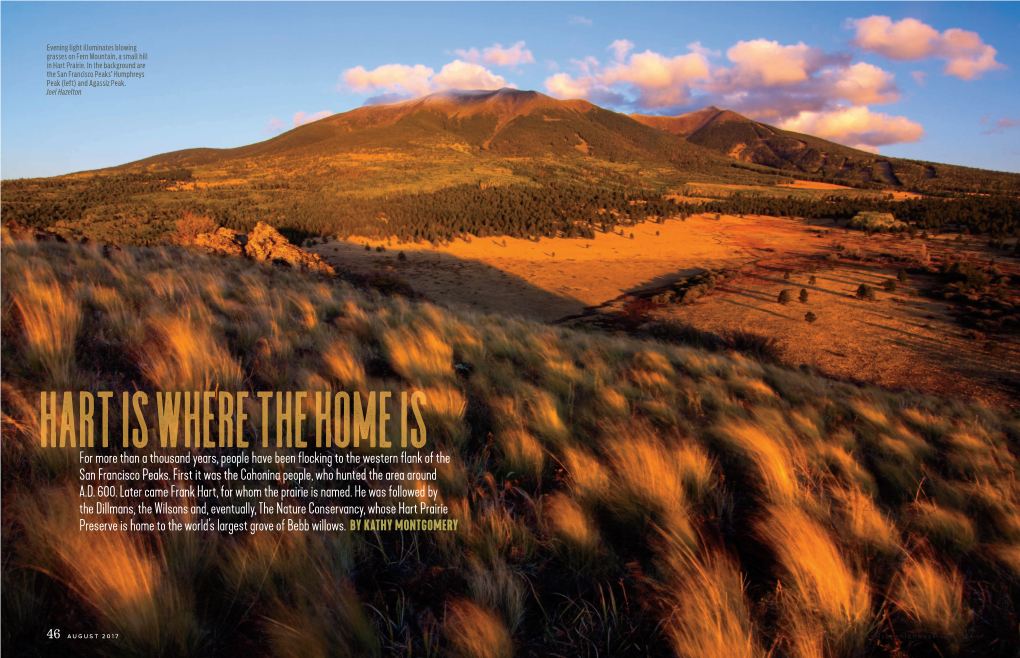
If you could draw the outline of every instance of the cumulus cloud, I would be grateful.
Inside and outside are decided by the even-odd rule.
[[[433,69],[420,64],[413,66],[398,64],[387,64],[370,71],[361,66],[346,70],[341,77],[347,88],[358,93],[386,91],[393,93],[409,94],[414,97],[424,95],[431,92],[430,79],[434,74]]]
[[[572,61],[578,75],[559,73],[546,79],[546,91],[560,98],[580,98],[652,112],[682,111],[695,99],[702,105],[717,104],[762,120],[779,121],[794,117],[805,111],[819,112],[843,103],[860,105],[892,103],[901,97],[893,74],[867,63],[850,64],[850,55],[845,53],[827,54],[823,50],[800,43],[791,45],[759,39],[739,42],[726,52],[731,67],[711,65],[707,57],[713,53],[696,42],[689,45],[690,53],[670,58],[654,52],[632,53],[634,45],[626,40],[616,40],[606,49],[612,52],[614,61],[603,67],[592,57]]]
[[[586,18],[582,16],[573,16],[569,19],[568,24],[573,25],[577,25],[592,26],[594,22],[590,19]]]
[[[494,74],[480,65],[466,62],[459,60],[455,60],[445,65],[430,81],[433,88],[438,90],[445,89],[460,89],[465,90],[484,89],[488,90],[501,88],[509,86],[504,78]]]
[[[478,64],[457,59],[445,65],[437,74],[432,68],[420,64],[413,66],[401,64],[386,64],[369,71],[360,66],[342,72],[338,90],[348,90],[353,92],[375,94],[368,100],[375,104],[409,99],[448,89],[485,89],[489,90],[516,86]]]
[[[577,78],[563,72],[550,77],[545,82],[546,89],[551,95],[561,98],[583,98],[594,102],[613,104],[630,103],[641,109],[657,109],[682,105],[690,101],[692,85],[697,81],[709,78],[709,65],[704,55],[697,53],[668,57],[649,51],[627,55],[634,45],[624,40],[618,40],[609,47],[617,60],[605,67],[593,58],[573,62],[580,72]]]
[[[286,124],[282,121],[274,117],[270,119],[266,126],[263,129],[263,134],[277,134],[286,129]]]
[[[519,41],[509,48],[503,48],[501,44],[495,44],[491,47],[485,49],[480,53],[475,47],[468,50],[456,50],[455,52],[468,62],[474,64],[484,63],[489,65],[511,67],[521,64],[534,63],[534,58],[530,50],[526,49],[524,41]]]
[[[304,111],[300,111],[295,114],[293,120],[293,127],[297,127],[309,123],[313,122],[332,115],[332,111],[322,111],[308,116]]]
[[[864,106],[842,106],[834,109],[820,112],[802,112],[797,116],[779,123],[777,127],[796,132],[809,134],[857,148],[877,153],[878,147],[898,143],[915,142],[921,139],[925,134],[921,125],[901,116],[893,117],[883,113],[876,113]]]
[[[813,75],[826,66],[845,62],[845,56],[830,56],[819,48],[807,46],[801,42],[795,45],[784,46],[775,41],[759,39],[748,42],[741,41],[727,50],[727,57],[735,65],[730,69],[723,69],[716,74],[713,86],[719,89],[732,89],[762,86],[769,87],[795,84],[808,81]]]
[[[853,63],[851,53],[827,53],[819,48],[800,43],[789,45],[763,39],[739,42],[726,51],[729,66],[710,64],[708,56],[719,56],[696,42],[688,45],[689,54],[669,57],[648,50],[635,54],[633,43],[620,39],[609,45],[613,60],[604,66],[593,57],[572,61],[575,74],[557,73],[545,79],[546,92],[558,98],[581,98],[623,110],[673,114],[712,104],[734,110],[754,118],[871,150],[893,143],[918,140],[924,133],[920,125],[903,118],[872,112],[867,106],[894,103],[902,96],[893,74],[869,63]]]
[[[874,15],[866,18],[848,20],[849,26],[857,31],[851,43],[866,52],[872,52],[897,61],[913,61],[931,58],[945,59],[944,73],[965,80],[974,80],[987,71],[1006,68],[995,60],[996,49],[985,43],[977,33],[957,28],[948,29],[941,33],[932,27],[914,18],[907,18],[894,22],[887,16]]]
[[[822,71],[818,78],[821,89],[833,98],[861,105],[892,103],[899,99],[900,93],[895,83],[894,75],[870,64],[861,62],[850,66]]]

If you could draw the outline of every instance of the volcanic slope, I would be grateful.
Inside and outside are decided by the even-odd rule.
[[[710,150],[652,128],[630,118],[581,100],[558,100],[537,92],[505,88],[494,91],[448,91],[394,104],[364,107],[306,124],[263,142],[233,149],[188,149],[151,157],[119,167],[128,170],[192,167],[241,160],[281,157],[300,159],[368,149],[395,149],[414,152],[440,144],[456,144],[468,151],[488,151],[494,155],[514,157],[587,157],[614,162],[644,161],[693,168],[715,165],[725,167],[729,164]]]
[[[813,177],[826,182],[854,185],[871,184],[894,189],[904,188],[922,192],[970,192],[974,191],[1020,193],[1020,176],[952,165],[887,157],[852,148],[813,136],[784,130],[753,120],[734,112],[711,106],[704,109],[674,117],[631,114],[631,118],[644,124],[684,138],[689,142],[741,161],[778,169],[798,177]]]

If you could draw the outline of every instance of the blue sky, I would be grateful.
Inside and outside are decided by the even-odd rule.
[[[52,175],[116,165],[160,153],[191,147],[232,147],[261,141],[312,117],[351,110],[373,99],[407,98],[447,88],[515,86],[563,97],[582,97],[617,111],[675,115],[714,103],[773,124],[890,155],[1020,172],[1020,4],[1016,3],[368,3],[1,3],[0,10],[0,177],[9,178]],[[150,54],[145,78],[118,89],[86,89],[80,97],[46,96],[46,45],[70,43],[129,43]]]

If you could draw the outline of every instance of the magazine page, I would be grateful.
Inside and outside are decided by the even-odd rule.
[[[1020,92],[1020,5],[1015,3],[669,2],[5,2],[0,3],[0,358],[2,565],[0,649],[4,656],[350,656],[792,658],[1016,657],[1020,652]]]

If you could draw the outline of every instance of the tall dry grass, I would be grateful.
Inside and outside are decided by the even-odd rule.
[[[665,632],[674,653],[683,658],[764,658],[767,654],[758,643],[752,617],[744,591],[743,579],[733,561],[724,554],[702,547],[699,556],[686,545],[678,545],[668,540],[660,550],[660,564],[665,574],[665,580],[661,593]]]
[[[14,304],[18,311],[23,333],[23,348],[29,364],[48,380],[50,387],[63,389],[72,388],[76,384],[75,371],[75,342],[82,320],[80,305],[73,292],[51,279],[46,273],[28,270],[13,296]]]
[[[514,654],[511,639],[504,626],[493,613],[478,606],[467,600],[462,599],[451,602],[447,613],[445,631],[454,654],[463,658],[508,658]]]
[[[969,632],[964,646],[975,655],[1015,656],[1020,640],[1008,634],[1020,590],[1020,495],[1015,478],[1020,425],[1006,414],[977,405],[842,383],[743,357],[440,308],[359,289],[360,282],[329,280],[239,260],[208,257],[177,248],[108,251],[92,246],[3,241],[2,406],[4,648],[39,655],[35,627],[10,633],[36,617],[123,632],[137,655],[200,654],[243,643],[266,655],[523,655],[864,656],[881,652],[879,634],[869,633],[877,615],[896,633],[926,628]],[[112,533],[109,537],[75,532],[76,453],[38,447],[38,391],[66,384],[97,390],[201,390],[423,390],[430,446],[452,457],[437,468],[437,498],[459,522],[457,533]],[[261,405],[248,399],[249,425],[261,428]],[[965,626],[971,607],[983,622]],[[152,404],[146,422],[157,428]]]
[[[791,623],[794,645],[812,643],[812,621],[817,620],[823,633],[827,653],[833,655],[854,655],[864,644],[873,624],[871,593],[867,575],[856,570],[845,559],[830,532],[798,508],[772,508],[757,530],[776,556],[781,570],[780,581],[793,592],[785,612]]]
[[[963,578],[956,568],[946,569],[932,558],[920,557],[906,562],[894,587],[893,600],[895,606],[907,616],[919,631],[945,635],[960,635],[968,622],[963,600]]]

